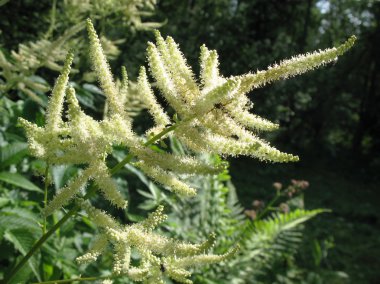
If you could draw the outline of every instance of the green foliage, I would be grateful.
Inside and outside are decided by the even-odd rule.
[[[107,55],[110,59],[118,58],[120,51],[117,46],[126,40],[127,36],[141,30],[149,30],[159,27],[160,23],[150,22],[143,22],[142,17],[150,17],[155,7],[155,1],[98,1],[94,0],[88,1],[55,1],[50,2],[51,8],[49,15],[39,15],[46,18],[47,24],[35,36],[36,40],[23,43],[19,43],[18,50],[7,51],[0,48],[0,88],[1,96],[6,95],[10,97],[28,97],[45,107],[47,99],[45,93],[50,90],[50,81],[44,78],[39,75],[47,70],[59,71],[68,50],[74,50],[78,55],[86,54],[88,47],[85,41],[81,40],[82,32],[85,27],[85,19],[91,17],[102,29],[101,39]],[[121,34],[120,30],[124,32],[123,36],[114,40],[107,39],[104,35],[105,29],[110,34]],[[94,81],[94,75],[86,72],[80,80],[90,82]],[[87,67],[86,62],[82,61],[77,68]],[[86,86],[82,86],[82,92],[86,92]],[[3,3],[7,6],[11,6],[11,3]]]
[[[213,252],[223,254],[239,241],[242,248],[235,258],[225,263],[203,268],[191,278],[197,283],[249,283],[253,281],[267,283],[322,283],[327,279],[332,283],[343,283],[344,274],[321,268],[331,243],[327,240],[321,241],[312,238],[307,242],[313,244],[311,252],[301,247],[304,232],[302,224],[321,212],[317,210],[303,210],[303,198],[291,198],[286,204],[290,211],[285,214],[286,207],[267,205],[263,211],[257,211],[255,220],[247,220],[226,170],[216,175],[188,176],[182,160],[173,160],[172,155],[188,154],[173,136],[169,135],[171,149],[166,148],[169,143],[165,132],[165,140],[145,148],[143,153],[140,148],[128,152],[138,156],[132,165],[125,165],[120,177],[113,179],[118,188],[123,188],[122,194],[135,202],[134,182],[131,173],[136,174],[149,188],[150,192],[139,191],[146,198],[139,207],[145,211],[153,209],[162,204],[166,205],[169,218],[158,231],[170,239],[196,243],[212,244],[216,233],[217,241]],[[0,83],[6,96],[1,102],[1,125],[0,204],[2,211],[0,215],[0,249],[6,253],[0,260],[10,267],[21,259],[41,235],[46,219],[39,214],[43,209],[40,188],[47,187],[57,191],[75,179],[85,169],[83,163],[72,165],[54,165],[35,160],[28,155],[23,135],[16,126],[17,116],[34,122],[40,130],[45,124],[46,92],[55,77],[54,70],[59,70],[66,50],[75,46],[79,55],[87,52],[87,42],[81,39],[81,25],[75,25],[89,16],[94,20],[107,58],[118,62],[124,59],[118,49],[123,40],[135,37],[134,31],[155,28],[157,23],[141,23],[141,16],[153,16],[145,8],[152,9],[154,2],[127,1],[114,5],[113,1],[57,1],[44,17],[43,29],[39,28],[43,35],[21,45],[17,52],[9,52],[2,48]],[[128,117],[135,116],[146,106],[153,116],[156,129],[135,123],[134,128],[149,130],[143,138],[147,140],[164,129],[171,129],[170,123],[176,125],[189,115],[180,103],[189,103],[197,115],[204,114],[204,119],[191,126],[205,137],[211,133],[229,136],[231,141],[248,139],[246,133],[229,128],[233,120],[223,123],[225,111],[239,123],[252,128],[254,134],[260,130],[273,130],[279,126],[256,116],[246,114],[250,104],[248,99],[241,105],[226,107],[227,101],[218,101],[223,96],[233,97],[236,90],[240,92],[305,71],[293,60],[293,73],[286,69],[292,62],[288,61],[248,76],[222,77],[216,68],[218,64],[216,52],[202,47],[200,84],[191,84],[194,77],[173,41],[159,38],[155,47],[182,101],[178,103],[171,96],[173,92],[160,76],[164,73],[150,68],[157,82],[151,86],[143,68],[136,84],[129,82],[128,93],[124,100],[124,107]],[[186,29],[178,29],[177,25],[167,25],[167,29],[185,35],[188,43],[182,46],[191,49],[199,44],[193,42],[197,32],[211,34],[203,41],[218,40],[210,44],[222,50],[221,68],[226,74],[237,73],[242,64],[261,67],[269,63],[269,55],[250,60],[251,54],[263,54],[265,50],[276,59],[290,55],[283,51],[300,45],[299,52],[317,44],[309,39],[291,40],[284,25],[278,24],[285,14],[295,19],[294,30],[299,34],[302,29],[298,15],[307,10],[307,5],[299,5],[294,9],[281,8],[273,13],[262,13],[260,1],[239,1],[232,5],[230,1],[174,3],[159,1],[159,8],[169,7],[175,16],[168,16],[174,24],[177,17],[189,22]],[[12,283],[75,277],[82,274],[95,275],[111,275],[110,267],[120,267],[122,263],[109,251],[103,251],[102,261],[95,264],[77,266],[72,260],[85,253],[96,251],[90,243],[98,235],[107,234],[115,246],[115,253],[127,253],[118,247],[119,241],[107,227],[96,228],[85,213],[76,214],[75,222],[67,222],[57,230],[55,238],[47,241],[39,253],[35,254],[13,279]],[[108,121],[117,106],[110,98],[103,81],[101,89],[91,83],[94,79],[93,72],[84,72],[89,62],[82,58],[75,62],[74,76],[70,85],[75,88],[78,103],[69,94],[70,106],[79,103],[87,112],[80,117],[90,121],[89,114],[97,120]],[[296,111],[305,112],[315,103],[315,86],[292,84],[290,89],[298,91],[287,101],[288,92],[281,83],[274,86],[280,94],[280,99],[269,94],[267,99],[258,98],[262,113],[280,100],[280,104],[269,114],[293,131],[304,117],[296,118],[295,128],[286,124]],[[150,178],[165,184],[154,171],[149,171],[138,159],[151,162],[172,174],[199,192],[195,199],[189,200],[164,192]],[[141,226],[148,231],[160,222],[148,218],[150,226],[143,216],[110,208],[95,198],[91,201],[95,206],[106,210],[128,225],[122,230],[115,230],[122,235]],[[172,270],[167,252],[160,251],[159,255],[149,256],[150,270],[159,275],[163,271],[177,281],[188,281],[189,274]],[[195,156],[208,166],[202,168],[203,173],[215,172],[226,166],[218,156]],[[161,99],[151,101],[157,86],[176,113],[173,118],[160,114]],[[328,135],[329,143],[342,145],[346,133],[335,127]],[[257,40],[253,47],[241,42],[242,37],[235,35],[246,29],[255,31],[250,35]],[[256,11],[258,21],[264,22],[272,32],[253,28],[249,11]],[[123,161],[124,151],[109,149],[112,153],[106,160],[107,165]],[[112,79],[119,93],[124,93],[127,75],[123,73],[122,80]],[[313,256],[313,268],[306,267],[299,262],[299,253],[303,257]],[[311,139],[299,130],[285,142]],[[46,221],[49,228],[62,217],[62,211],[57,211]],[[193,101],[186,88],[193,92],[210,95]],[[131,261],[133,267],[142,262],[143,257],[132,254]],[[50,140],[51,144],[72,138],[63,131],[58,140]],[[161,207],[151,215],[163,221]],[[204,144],[190,145],[187,140],[187,147],[198,151]],[[239,31],[230,28],[232,22],[240,22]],[[65,33],[67,26],[73,26],[74,34]],[[144,272],[128,275],[137,280]],[[203,22],[206,29],[199,29],[195,22]],[[278,36],[272,36],[277,25],[281,31]],[[151,93],[151,97],[138,98],[141,93]],[[259,153],[258,158],[268,158],[268,153]],[[372,140],[366,140],[367,149],[372,148]],[[128,247],[134,238],[128,238],[124,245]],[[38,176],[46,175],[43,186]],[[324,46],[332,43],[324,39],[320,44]],[[126,283],[127,279],[120,278],[113,281]],[[68,204],[67,209],[76,208],[77,204]],[[166,47],[171,48],[169,58],[165,52]],[[153,239],[159,236],[143,231]],[[335,36],[340,39],[346,36],[346,32]],[[316,80],[327,82],[321,74]],[[99,72],[100,82],[104,77],[104,71]],[[103,136],[110,128],[102,127]],[[182,131],[182,141],[189,132]],[[0,1],[0,5],[11,5],[6,1]],[[64,115],[62,122],[71,124]],[[151,65],[154,59],[151,52],[149,61]],[[312,10],[313,17],[321,12]],[[218,32],[223,31],[226,37],[219,36]],[[250,151],[258,150],[255,143]],[[329,60],[336,57],[333,50]],[[148,281],[159,281],[151,276]],[[188,14],[176,13],[181,9]],[[189,260],[181,258],[182,264]],[[105,32],[112,40],[105,38]],[[215,86],[214,92],[207,92]],[[171,155],[163,155],[167,150]]]
[[[14,143],[3,146],[0,150],[0,169],[5,169],[11,165],[14,164],[18,164],[27,153],[27,143],[19,142],[14,142]]]
[[[0,172],[0,181],[17,186],[17,187],[32,191],[36,191],[42,193],[43,191],[23,176],[16,173],[4,172]]]
[[[33,235],[30,231],[24,228],[20,229],[11,230],[7,230],[4,235],[5,239],[13,244],[16,250],[18,250],[22,255],[26,255],[26,254],[32,247],[36,240]],[[38,254],[34,254],[28,262],[29,265],[38,281],[41,281],[41,279],[38,267],[39,265],[39,259],[37,259],[41,256]]]
[[[244,242],[246,251],[245,255],[237,259],[232,268],[232,274],[235,273],[235,277],[239,279],[236,283],[244,283],[248,281],[254,281],[258,283],[266,283],[274,280],[284,272],[278,271],[274,273],[277,264],[285,261],[288,262],[295,257],[301,243],[303,234],[301,224],[321,213],[326,211],[322,210],[308,210],[297,209],[288,213],[277,213],[271,214],[267,219],[254,221],[251,225],[248,230],[247,236]],[[252,259],[258,260],[252,264]],[[281,276],[286,278],[286,275]]]

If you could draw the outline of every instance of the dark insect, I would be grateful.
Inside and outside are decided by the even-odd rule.
[[[164,266],[161,262],[160,267],[161,272],[165,272],[166,270],[165,266]]]
[[[218,103],[213,106],[217,109],[222,109],[223,105],[222,103]]]

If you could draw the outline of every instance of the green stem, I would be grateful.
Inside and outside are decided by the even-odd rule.
[[[71,210],[67,212],[65,216],[57,223],[36,242],[30,250],[22,259],[11,271],[8,275],[3,281],[4,284],[9,283],[10,281],[16,274],[27,262],[33,255],[53,233],[61,227],[70,217],[74,215],[80,210],[80,206],[77,203]],[[179,126],[179,122],[166,128],[158,134],[153,137],[143,144],[147,147],[160,139],[165,135]],[[133,156],[130,152],[125,158],[114,167],[110,171],[111,175],[115,174],[119,170],[122,168],[132,160]],[[95,185],[92,184],[83,199],[87,199],[92,196],[96,189]],[[55,281],[49,282],[42,282],[45,283],[69,283],[74,280],[68,280],[70,281],[62,282]],[[96,280],[100,278],[94,278]]]
[[[262,212],[258,214],[254,220],[250,220],[246,223],[242,232],[237,239],[237,243],[241,243],[245,238],[246,235],[254,223],[254,222],[259,220],[262,219],[263,216],[268,213],[268,212],[274,203],[278,201],[278,199],[283,195],[278,191],[276,191],[276,195],[275,196],[268,204]]]
[[[278,199],[282,196],[280,192],[278,191],[276,191],[276,196],[272,199],[261,213],[257,215],[256,219],[254,220],[258,220],[260,219],[267,214],[270,209],[271,209],[273,204],[278,201]]]
[[[16,266],[8,275],[5,279],[3,283],[8,283],[16,274],[27,262],[49,237],[62,225],[72,216],[80,209],[78,204],[76,205],[57,223],[46,233],[36,242],[30,250],[22,259]]]
[[[48,199],[48,192],[49,176],[49,163],[47,163],[45,171],[45,175],[44,192],[44,198],[43,205],[44,203],[44,208],[46,208]],[[43,218],[43,227],[42,229],[44,235],[46,232],[47,219],[45,215]]]
[[[49,176],[49,170],[50,166],[48,162],[46,165],[45,174],[44,189],[44,193],[43,208],[45,209],[47,205],[48,198],[48,194]],[[47,218],[45,214],[43,214],[43,218],[42,233],[43,235],[46,234],[47,222]],[[43,274],[42,279],[45,280],[45,272],[43,272]],[[43,267],[43,264],[42,265]]]
[[[148,146],[152,144],[162,138],[163,136],[172,131],[176,128],[178,127],[179,123],[178,123],[171,125],[172,126],[166,128],[158,134],[154,136],[150,139],[144,143],[144,146]],[[110,171],[111,175],[112,175],[116,172],[122,168],[132,160],[133,156],[132,152],[131,154],[130,152],[126,157],[113,168]]]

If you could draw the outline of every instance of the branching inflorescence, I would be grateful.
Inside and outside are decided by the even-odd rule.
[[[250,91],[273,81],[300,74],[334,60],[353,45],[355,38],[351,38],[340,47],[295,57],[257,73],[225,78],[219,74],[217,52],[202,45],[200,58],[201,70],[199,84],[178,47],[171,37],[164,38],[156,31],[156,44],[148,43],[147,56],[150,70],[162,95],[176,114],[172,120],[156,99],[144,67],[141,67],[137,83],[137,89],[141,101],[152,115],[155,125],[147,131],[147,137],[155,141],[173,134],[194,153],[210,152],[228,156],[246,155],[273,162],[286,162],[297,161],[299,157],[281,152],[257,136],[257,132],[277,129],[278,125],[250,113],[251,103],[246,94]],[[108,110],[102,121],[96,121],[81,110],[73,88],[68,86],[70,68],[73,58],[72,53],[67,56],[63,69],[52,91],[46,115],[46,124],[43,128],[20,118],[20,122],[26,131],[31,153],[36,157],[47,161],[50,165],[69,164],[85,165],[83,171],[66,186],[60,190],[47,206],[44,213],[48,215],[67,205],[91,180],[110,203],[124,210],[128,203],[117,187],[106,164],[106,158],[111,152],[114,145],[125,146],[134,158],[133,163],[154,180],[180,196],[193,196],[197,191],[181,179],[181,175],[202,174],[211,174],[221,171],[223,167],[206,164],[195,156],[181,156],[154,150],[132,131],[132,120],[126,111],[125,96],[129,91],[128,77],[124,68],[121,84],[116,85],[97,35],[89,19],[87,25],[90,42],[90,55],[94,69],[106,98]],[[223,261],[235,252],[237,248],[233,248],[224,255],[207,254],[214,241],[214,236],[202,244],[188,244],[159,235],[152,230],[166,219],[161,206],[145,220],[132,225],[123,226],[105,212],[95,208],[87,201],[77,196],[76,201],[100,229],[100,234],[89,252],[77,259],[81,263],[93,261],[111,244],[114,251],[114,274],[127,276],[136,281],[147,283],[162,283],[165,275],[181,283],[191,283],[189,267]],[[131,265],[131,250],[136,250],[142,259],[137,267]],[[67,112],[63,120],[64,100],[67,104]]]

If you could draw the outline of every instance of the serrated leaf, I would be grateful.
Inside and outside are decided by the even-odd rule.
[[[36,240],[35,236],[30,232],[23,228],[22,229],[8,230],[6,231],[4,235],[5,239],[6,239],[14,245],[15,249],[19,251],[22,255],[26,255],[28,252],[32,247]],[[34,274],[38,280],[39,281],[41,281],[39,270],[39,253],[35,253],[29,260],[28,263]]]
[[[32,191],[43,193],[43,191],[38,187],[20,174],[7,172],[0,172],[0,181],[2,181],[6,183],[11,184],[17,187],[19,187],[27,190]]]
[[[293,255],[297,252],[298,246],[302,240],[302,234],[300,230],[302,228],[302,224],[319,214],[324,212],[328,212],[328,210],[319,209],[315,210],[306,210],[299,209],[286,213],[276,213],[269,217],[263,220],[256,220],[248,226],[248,231],[244,241],[246,249],[250,252],[237,261],[248,262],[256,258],[260,258],[260,261],[255,262],[255,274],[260,273],[261,269],[270,267],[272,260],[284,255]]]
[[[27,219],[36,223],[38,223],[40,220],[40,216],[36,214],[34,214],[31,210],[24,208],[20,207],[16,207],[12,208],[6,207],[8,208],[3,208],[1,212],[1,215],[16,215],[22,218]]]
[[[0,240],[1,240],[5,231],[10,230],[18,229],[22,228],[27,230],[31,233],[38,237],[41,232],[40,225],[36,222],[34,217],[29,218],[25,216],[20,216],[16,214],[18,213],[7,213],[1,212],[0,215]],[[30,212],[31,215],[34,214]]]
[[[27,153],[28,152],[27,147],[28,147],[27,143],[17,142],[10,144],[0,148],[0,169],[3,169],[8,166],[13,164],[17,164]]]

